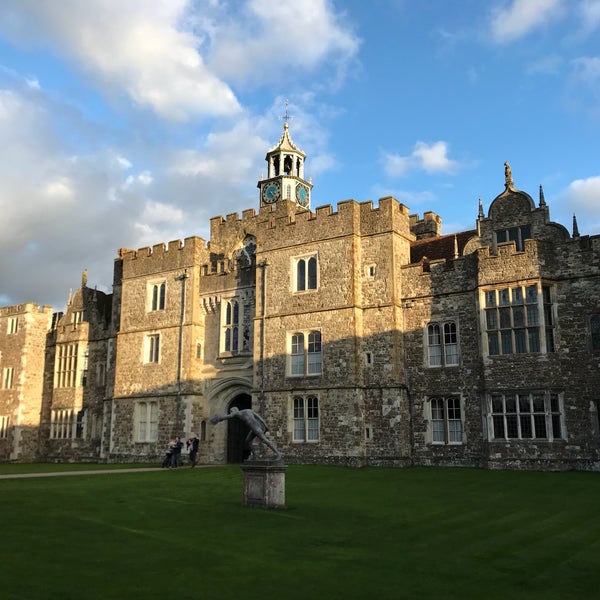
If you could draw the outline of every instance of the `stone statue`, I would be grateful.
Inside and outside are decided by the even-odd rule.
[[[514,183],[513,184],[512,173],[511,168],[508,162],[504,162],[505,170],[505,183],[506,187],[513,187]]]
[[[276,460],[281,460],[283,456],[269,439],[264,435],[268,431],[268,427],[260,415],[250,409],[244,409],[240,410],[236,407],[232,407],[228,415],[224,416],[216,414],[210,418],[210,422],[214,425],[222,421],[236,418],[240,420],[250,428],[250,430],[244,442],[244,449],[249,450],[251,455],[253,455],[252,444],[253,439],[256,437],[272,450],[276,453]]]

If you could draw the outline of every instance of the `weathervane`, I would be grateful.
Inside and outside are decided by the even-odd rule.
[[[281,119],[285,121],[285,123],[284,127],[286,127],[287,129],[288,123],[293,117],[288,113],[288,101],[286,98],[285,105],[285,113],[284,115],[279,117]]]

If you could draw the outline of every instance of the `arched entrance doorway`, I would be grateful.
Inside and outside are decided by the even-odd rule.
[[[227,420],[227,463],[241,463],[247,457],[247,453],[244,452],[243,445],[245,439],[250,429],[237,418]],[[228,407],[228,412],[232,407],[236,407],[240,410],[251,408],[251,395],[243,393],[238,395],[233,398]]]

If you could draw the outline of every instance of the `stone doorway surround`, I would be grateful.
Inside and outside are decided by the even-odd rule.
[[[240,464],[243,459],[243,442],[248,431],[238,419],[233,419],[214,426],[209,423],[207,427],[207,440],[210,445],[207,459],[209,464]],[[225,416],[233,406],[242,409],[252,407],[252,382],[250,378],[238,377],[230,377],[216,381],[204,391],[208,402],[207,418],[217,413]]]
[[[244,451],[243,445],[246,437],[250,430],[248,426],[236,418],[227,421],[227,464],[237,464],[241,463],[248,458],[249,452]],[[228,412],[233,406],[241,410],[251,408],[252,404],[250,394],[239,394],[231,401],[228,407]]]

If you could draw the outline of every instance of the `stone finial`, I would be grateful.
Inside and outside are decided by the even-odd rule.
[[[573,218],[573,228],[572,237],[575,238],[579,238],[580,236],[579,229],[578,231],[578,226],[576,216],[574,213]]]
[[[508,190],[509,189],[513,188],[514,185],[511,168],[508,162],[504,162],[505,170],[505,186]]]
[[[482,200],[483,199],[479,198],[478,203],[478,217],[480,218],[484,218],[484,214]]]
[[[546,206],[542,184],[539,187],[539,206],[542,207]]]
[[[88,276],[88,272],[87,268],[83,270],[82,275],[81,283],[81,287],[85,287],[87,286]]]
[[[454,257],[455,259],[459,257],[458,241],[457,236],[455,233],[454,238]]]

